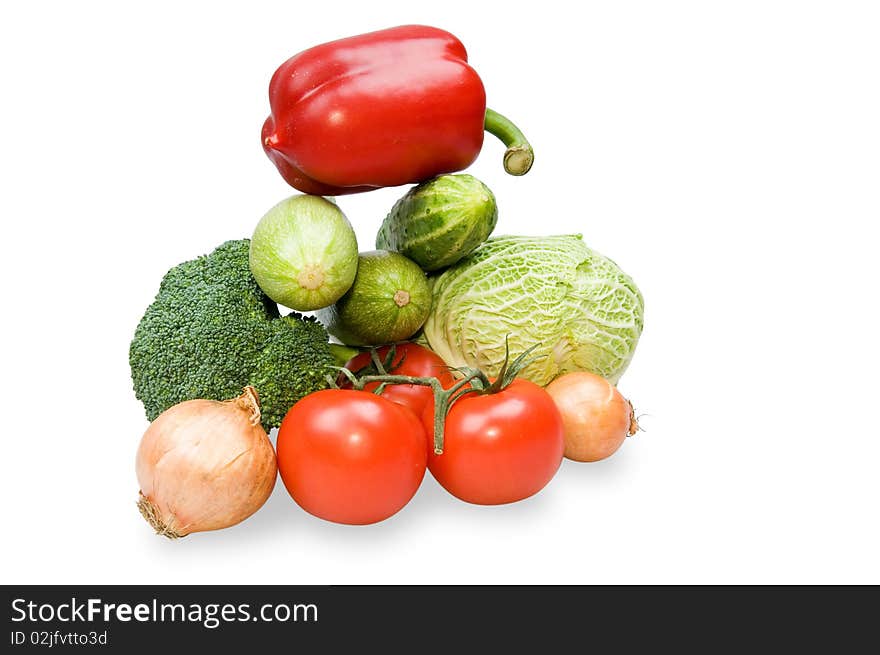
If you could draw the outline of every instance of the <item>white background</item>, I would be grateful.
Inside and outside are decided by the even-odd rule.
[[[565,2],[515,3],[303,2],[273,3],[5,3],[0,11],[0,149],[2,244],[2,552],[0,582],[20,583],[880,583],[878,361],[877,224],[880,214],[880,25],[875,2]],[[238,527],[172,542],[154,535],[135,509],[134,453],[147,423],[131,388],[126,351],[134,329],[166,269],[232,238],[246,237],[265,210],[292,193],[260,149],[259,130],[268,110],[267,85],[274,68],[301,49],[332,39],[404,23],[429,23],[461,37],[488,90],[489,105],[519,122],[537,150],[536,164],[527,177],[511,178],[500,169],[501,145],[490,137],[472,171],[496,192],[500,209],[499,234],[583,233],[591,246],[616,260],[639,284],[646,299],[646,331],[620,389],[636,403],[646,431],[629,440],[613,458],[593,465],[565,461],[554,481],[537,497],[509,506],[481,508],[454,500],[429,477],[409,506],[388,521],[369,527],[340,526],[315,519],[292,502],[280,482],[264,508]],[[339,199],[365,250],[372,249],[375,231],[402,187]]]

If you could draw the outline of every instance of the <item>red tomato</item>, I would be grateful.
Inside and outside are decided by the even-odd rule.
[[[407,342],[396,344],[391,374],[405,375],[416,377],[436,377],[446,389],[454,383],[454,378],[443,360],[431,350],[414,343]],[[416,385],[387,385],[382,394],[383,397],[408,407],[420,417],[429,401],[433,399],[431,387]],[[353,357],[345,366],[354,373],[369,365],[371,361],[370,352],[365,352]],[[391,346],[383,346],[377,350],[380,360],[384,362]],[[378,388],[379,383],[372,383],[365,386],[366,392]]]
[[[314,515],[330,521],[349,524],[368,524],[387,519],[405,506],[416,492],[425,474],[427,452],[424,431],[417,417],[406,408],[368,392],[333,389],[312,393],[295,404],[282,421],[277,438],[277,458],[280,475],[289,493],[302,508]]]
[[[524,379],[515,379],[508,387],[498,393],[483,395],[469,394],[462,397],[452,405],[446,419],[443,454],[435,455],[433,448],[433,405],[429,406],[423,414],[423,423],[428,436],[428,468],[440,484],[456,497],[471,503],[490,505],[508,503],[524,499],[540,491],[552,478],[560,466],[564,450],[564,436],[561,416],[549,394],[541,387]]]

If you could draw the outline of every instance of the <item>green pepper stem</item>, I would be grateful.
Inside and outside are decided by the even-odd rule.
[[[527,139],[517,126],[506,117],[491,109],[487,108],[485,114],[484,129],[501,140],[507,147],[503,160],[503,164],[506,172],[512,175],[520,176],[526,174],[530,169],[534,160],[534,152]]]

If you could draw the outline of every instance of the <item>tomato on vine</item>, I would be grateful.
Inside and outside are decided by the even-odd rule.
[[[565,445],[562,417],[551,395],[535,383],[515,376],[535,359],[528,356],[533,349],[528,349],[511,362],[507,354],[497,378],[491,379],[482,371],[471,368],[454,369],[460,378],[450,384],[432,376],[414,376],[386,370],[394,356],[392,349],[384,362],[375,350],[370,353],[370,366],[356,371],[342,368],[343,379],[361,394],[369,387],[379,394],[396,385],[423,386],[431,392],[430,402],[426,403],[421,417],[427,465],[435,479],[451,494],[467,502],[489,505],[515,502],[536,494],[550,482],[561,464]],[[388,431],[399,429],[388,425]],[[390,402],[377,396],[377,401]],[[279,447],[279,461],[283,453]]]
[[[460,378],[449,385],[432,376],[421,377],[386,371],[386,365],[374,350],[371,356],[372,366],[366,372],[343,369],[342,374],[354,389],[362,390],[374,384],[381,385],[374,390],[380,394],[390,385],[419,385],[430,388],[432,395],[421,416],[428,468],[437,481],[452,494],[465,501],[480,504],[500,504],[518,501],[537,493],[553,478],[561,463],[564,451],[563,420],[551,396],[541,387],[527,380],[516,378],[518,372],[533,361],[530,348],[510,362],[507,356],[497,378],[491,380],[480,370],[469,368],[455,369]]]
[[[325,520],[348,524],[371,524],[390,517],[406,505],[417,491],[425,474],[427,453],[426,437],[418,418],[408,408],[369,392],[355,390],[329,389],[312,393],[295,404],[282,421],[277,438],[277,458],[280,475],[290,495],[306,511]]]
[[[451,494],[467,502],[489,505],[509,503],[524,499],[538,493],[553,478],[561,463],[564,451],[564,436],[561,416],[549,394],[541,387],[525,379],[515,379],[490,391],[480,390],[462,396],[452,404],[446,416],[442,454],[437,454],[433,448],[429,448],[428,467],[435,479]],[[428,406],[423,415],[423,423],[429,435],[434,424],[433,406]]]

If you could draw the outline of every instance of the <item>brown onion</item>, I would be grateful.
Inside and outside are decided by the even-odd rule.
[[[631,403],[621,395],[614,385],[602,377],[588,372],[571,372],[558,377],[546,387],[546,391],[551,395],[563,419],[566,458],[583,462],[594,462],[608,457],[618,450],[627,437],[636,433],[638,426]]]
[[[153,421],[143,436],[137,453],[136,469],[140,490],[138,505],[141,513],[157,533],[173,539],[195,532],[219,529],[237,524],[256,512],[266,502],[274,487],[277,469],[275,452],[266,432],[262,427],[258,394],[253,387],[245,387],[241,396],[227,401],[193,400],[182,402],[168,409]]]

